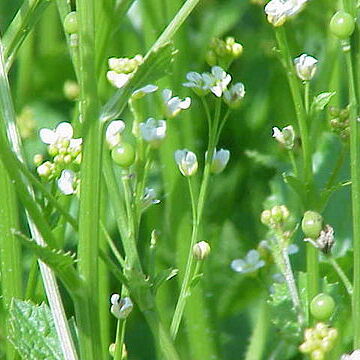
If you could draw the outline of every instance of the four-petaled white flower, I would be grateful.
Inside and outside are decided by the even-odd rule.
[[[164,89],[162,93],[163,102],[165,111],[165,116],[168,118],[173,118],[177,115],[178,115],[181,110],[184,110],[189,108],[191,104],[191,98],[187,97],[183,100],[176,96],[177,97],[172,97],[172,91],[169,89]]]
[[[301,11],[308,0],[270,0],[265,7],[265,12],[267,16],[268,21],[275,27],[283,25],[287,19],[297,14]]]
[[[157,147],[164,138],[165,138],[166,132],[166,121],[162,120],[155,120],[154,118],[150,118],[145,122],[143,122],[139,124],[140,132],[141,136],[145,141],[150,143],[153,146]]]
[[[213,66],[211,70],[211,73],[213,81],[210,87],[210,90],[215,96],[220,97],[222,96],[223,92],[227,87],[227,86],[231,81],[231,75],[226,73],[221,67],[217,66]]]
[[[253,249],[248,252],[245,258],[246,259],[236,259],[231,262],[231,267],[234,271],[245,274],[246,273],[250,273],[254,272],[265,265],[265,261],[261,260],[260,255],[258,251]]]
[[[71,124],[67,122],[62,122],[58,124],[55,130],[48,129],[46,128],[42,128],[39,133],[41,139],[43,143],[50,145],[56,144],[61,142],[65,140],[69,142],[70,147],[72,148],[80,146],[82,142],[82,138],[73,139],[73,129]]]
[[[315,58],[306,54],[303,54],[298,57],[294,59],[294,62],[297,75],[300,79],[304,81],[308,81],[310,80],[314,77],[317,67],[318,60]]]
[[[175,151],[175,160],[178,165],[180,172],[185,176],[191,176],[195,174],[198,168],[198,164],[196,154],[186,149],[182,149],[184,150],[179,150]]]
[[[215,174],[218,174],[222,172],[225,168],[230,158],[230,154],[229,150],[221,149],[217,151],[215,148],[214,152],[211,165],[211,172]]]
[[[209,93],[211,84],[213,83],[213,79],[211,75],[207,73],[200,74],[196,72],[189,72],[186,76],[188,82],[184,83],[183,82],[183,86],[190,88],[199,96],[203,96]]]
[[[61,175],[57,182],[59,190],[65,195],[70,195],[75,193],[76,191],[76,187],[77,181],[75,173],[71,170],[66,169],[61,172]]]
[[[240,106],[241,102],[245,95],[245,88],[243,83],[239,82],[231,86],[230,89],[225,89],[223,94],[224,102],[231,108],[237,108]]]
[[[131,97],[132,99],[137,100],[142,98],[148,94],[152,93],[158,90],[158,86],[152,84],[148,84],[148,85],[134,91]]]
[[[120,143],[121,139],[121,133],[124,131],[125,127],[125,123],[121,120],[116,120],[111,122],[110,122],[106,130],[106,141],[111,149],[115,147]]]
[[[281,144],[287,149],[290,150],[294,147],[295,135],[294,128],[290,125],[285,127],[281,130],[277,127],[273,127],[273,134],[272,136]]]
[[[142,201],[142,206],[143,210],[145,210],[152,205],[154,205],[160,203],[160,201],[161,200],[157,199],[157,195],[155,189],[146,187],[144,193],[144,195]]]
[[[131,297],[126,297],[122,298],[121,299],[119,294],[113,294],[110,299],[111,303],[111,308],[110,310],[113,315],[118,319],[124,319],[128,317],[128,316],[131,312],[133,308],[133,304],[130,298]]]

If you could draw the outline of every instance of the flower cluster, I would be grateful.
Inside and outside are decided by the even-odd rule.
[[[271,208],[273,209],[265,210],[263,211],[261,215],[261,222],[271,228],[273,228],[277,227],[281,225],[288,219],[290,215],[289,211],[285,205],[277,205],[275,206]]]
[[[191,88],[198,96],[204,96],[211,92],[214,95],[219,98],[224,96],[224,100],[229,106],[234,108],[238,107],[241,101],[245,95],[245,89],[243,83],[237,83],[233,85],[228,90],[228,86],[232,80],[231,75],[226,73],[220,66],[213,66],[211,69],[211,73],[206,72],[201,74],[196,72],[189,72],[186,76],[188,82],[184,83],[183,86]]]
[[[232,61],[237,58],[240,57],[243,51],[243,46],[239,43],[237,43],[233,37],[228,37],[224,40],[217,38],[213,38],[210,44],[209,49],[206,55],[206,59],[208,64],[212,66],[218,65],[224,68],[228,68]]]
[[[48,181],[57,179],[59,190],[66,195],[70,195],[76,192],[79,184],[79,180],[76,174],[77,171],[81,162],[81,154],[82,138],[73,139],[73,129],[70,123],[66,122],[62,122],[53,130],[45,128],[41,129],[39,134],[42,142],[48,145],[48,153],[53,158],[52,161],[46,161],[42,163],[42,156],[36,155],[34,160],[37,166],[37,172],[39,176]]]
[[[297,14],[301,11],[308,0],[270,0],[265,7],[265,11],[268,20],[272,25],[276,27],[281,26],[290,18]]]
[[[304,337],[305,341],[300,345],[299,349],[302,353],[309,354],[311,360],[321,360],[325,359],[325,354],[330,351],[333,347],[336,339],[338,335],[338,331],[334,328],[332,328],[327,325],[323,323],[317,323],[314,328],[310,328],[306,329],[304,333]]]
[[[118,88],[124,87],[139,67],[143,62],[143,58],[141,55],[137,55],[132,58],[110,58],[108,61],[108,65],[110,70],[107,73],[107,78],[111,84]]]
[[[347,108],[342,109],[336,108],[338,107],[331,106],[329,109],[329,113],[331,117],[330,122],[329,120],[330,129],[335,133],[340,136],[341,140],[345,142],[349,140],[350,131],[349,112],[349,106],[345,107]]]

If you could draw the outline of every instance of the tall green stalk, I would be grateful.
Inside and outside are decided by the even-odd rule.
[[[98,266],[99,233],[100,199],[101,173],[102,143],[102,125],[99,120],[99,106],[97,92],[97,85],[95,61],[95,35],[94,0],[76,0],[79,23],[79,77],[81,93],[80,106],[80,117],[84,125],[85,132],[84,136],[83,159],[81,169],[81,186],[79,220],[79,242],[78,246],[79,272],[84,282],[84,296],[81,300],[82,304],[77,303],[76,307],[79,330],[81,357],[88,360],[101,359],[101,343],[98,305],[99,287]]]
[[[296,76],[285,31],[282,25],[281,27],[277,27],[275,32],[278,45],[280,50],[287,76],[295,108],[295,111],[298,123],[302,145],[303,164],[302,171],[303,182],[306,190],[306,196],[303,202],[305,210],[313,210],[313,207],[317,205],[312,203],[313,197],[313,188],[312,153],[310,140],[307,121],[308,116],[303,101],[299,85],[299,81]],[[307,286],[309,300],[311,299],[318,293],[319,285],[319,271],[318,250],[308,243],[306,246],[307,272]],[[308,87],[306,87],[306,92],[308,95]]]

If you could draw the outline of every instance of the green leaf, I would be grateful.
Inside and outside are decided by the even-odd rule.
[[[178,273],[178,269],[170,268],[169,268],[159,272],[155,277],[153,284],[153,288],[155,292],[156,292],[161,285],[165,282],[171,279],[177,275]]]
[[[117,90],[115,93],[105,105],[101,114],[101,120],[105,122],[114,119],[119,116],[120,116],[126,105],[132,93],[137,89],[145,85],[155,81],[166,75],[166,72],[171,63],[176,52],[170,42],[169,42],[156,49],[149,54],[138,68],[134,75],[124,87]]]
[[[270,296],[270,300],[268,300],[270,311],[270,317],[272,321],[275,326],[279,331],[280,335],[288,342],[296,344],[300,340],[302,335],[301,330],[297,322],[297,315],[293,307],[293,305],[287,286],[285,282],[281,283],[273,283],[273,292]]]
[[[18,231],[14,231],[21,243],[28,248],[42,261],[52,268],[63,282],[66,287],[71,291],[77,292],[81,290],[81,280],[74,267],[75,259],[75,255],[69,252],[65,252],[60,249],[54,249],[47,245],[43,246],[38,245],[34,240],[27,237]]]
[[[10,340],[19,353],[21,358],[29,360],[63,360],[59,339],[56,332],[54,323],[51,312],[46,304],[36,305],[30,302],[13,299],[11,303],[9,314],[10,328]]]
[[[327,106],[331,99],[336,93],[337,92],[325,92],[321,93],[315,97],[311,106],[313,111],[322,111]]]

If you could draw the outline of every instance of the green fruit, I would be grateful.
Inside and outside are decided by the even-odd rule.
[[[302,229],[306,237],[314,239],[317,239],[319,236],[323,226],[323,221],[322,217],[319,213],[312,211],[306,211],[302,220]]]
[[[115,163],[120,166],[126,168],[130,166],[134,163],[135,159],[135,153],[134,149],[132,145],[127,143],[122,143],[122,144],[114,148],[111,153],[112,158]]]
[[[73,34],[78,32],[78,24],[77,13],[78,12],[74,11],[67,14],[64,20],[64,28],[65,32],[69,34]]]
[[[312,315],[315,319],[323,321],[329,319],[333,313],[335,308],[335,302],[333,298],[331,296],[324,293],[320,293],[313,298],[310,304],[310,311]]]
[[[333,16],[330,22],[330,30],[334,35],[340,39],[345,39],[351,36],[355,28],[355,23],[354,19],[350,14],[341,10],[336,13]]]

